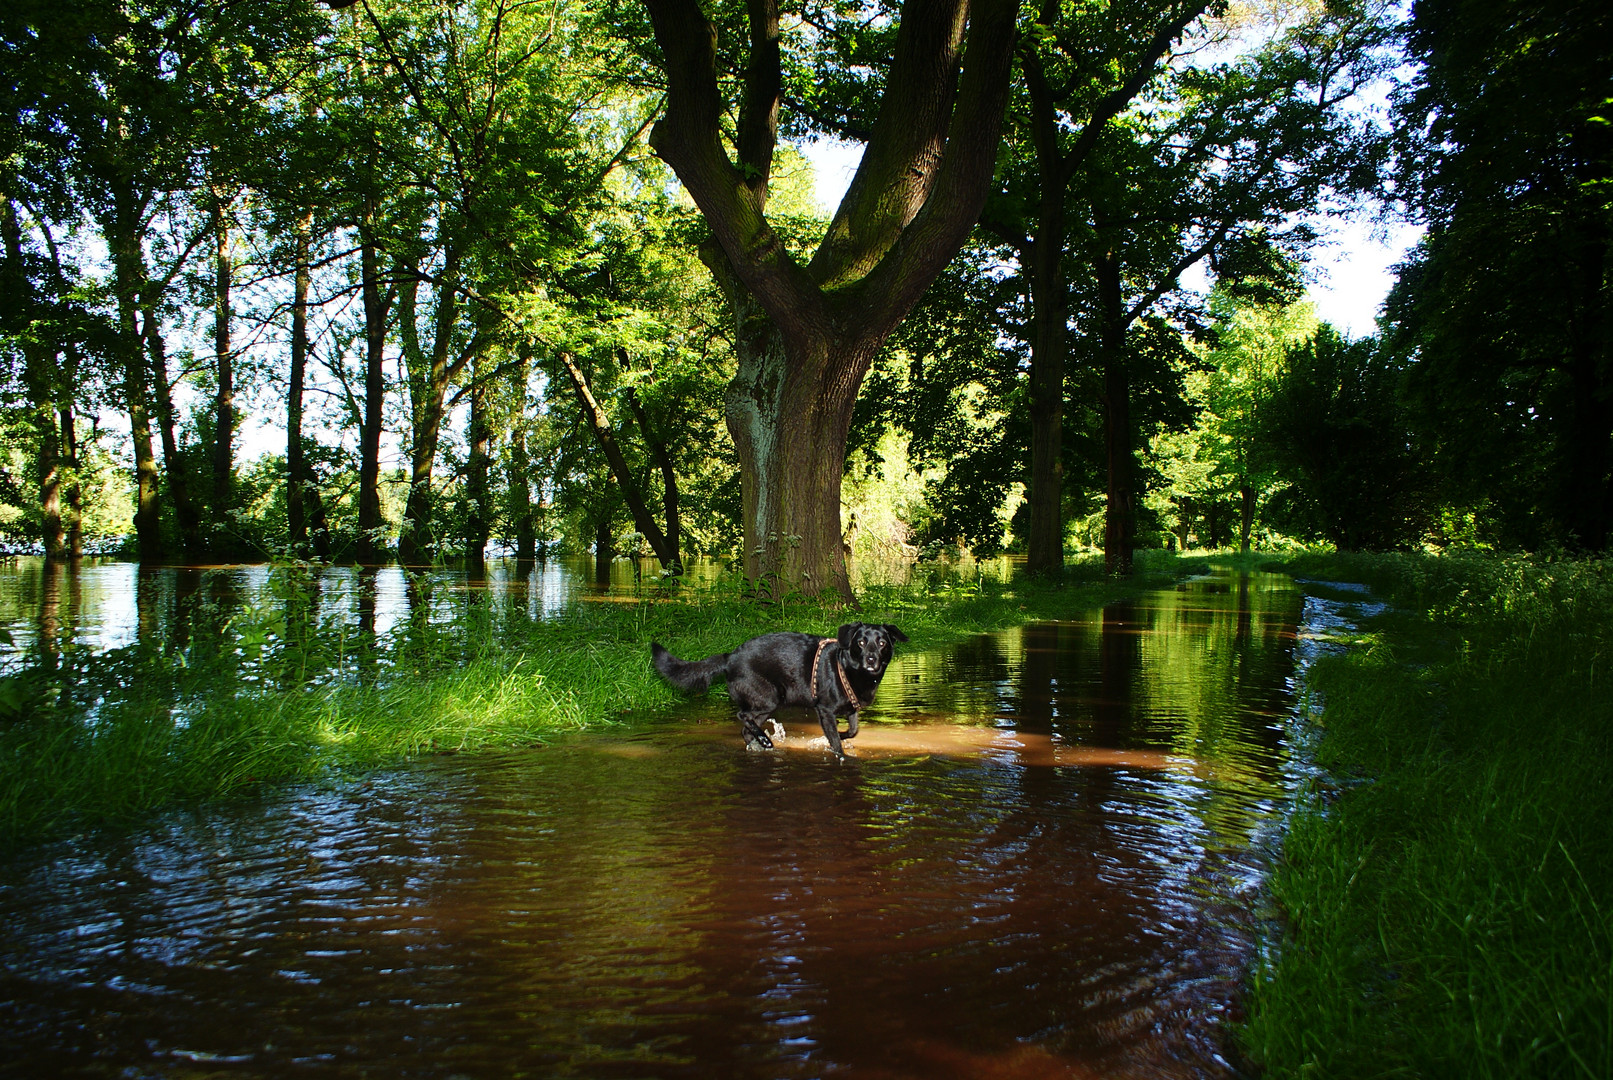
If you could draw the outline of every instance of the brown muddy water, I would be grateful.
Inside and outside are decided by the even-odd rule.
[[[33,1077],[317,1077],[878,1078],[1219,1077],[1236,1075],[1227,1030],[1260,926],[1261,882],[1301,767],[1290,722],[1301,595],[1285,577],[1216,575],[1075,620],[983,636],[943,651],[899,655],[845,765],[812,744],[805,715],[783,715],[791,734],[774,752],[744,750],[723,694],[540,750],[436,759],[345,786],[286,790],[250,803],[173,813],[135,829],[103,830],[0,862],[0,1074]]]

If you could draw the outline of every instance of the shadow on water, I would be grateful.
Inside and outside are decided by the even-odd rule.
[[[983,636],[946,650],[899,655],[844,766],[812,744],[805,715],[782,715],[790,734],[775,752],[745,751],[721,692],[660,717],[538,751],[443,758],[336,790],[288,790],[251,804],[178,813],[136,830],[108,830],[19,855],[0,867],[0,1073],[19,1076],[770,1077],[1229,1077],[1224,1022],[1234,1014],[1269,846],[1295,782],[1286,733],[1300,597],[1284,578],[1215,576],[1067,621]],[[376,634],[390,585],[375,582]],[[443,602],[439,591],[414,597],[412,612]]]

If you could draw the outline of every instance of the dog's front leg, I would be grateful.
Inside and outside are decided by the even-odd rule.
[[[820,705],[816,709],[820,724],[830,748],[837,758],[844,760],[845,755],[839,730],[837,718],[832,710]]]
[[[748,747],[753,741],[765,748],[770,749],[774,748],[774,743],[763,730],[758,722],[758,718],[752,715],[742,714],[740,718],[745,742]]]
[[[849,740],[855,738],[859,731],[859,716],[858,712],[854,711],[849,714],[847,725],[847,731],[842,735],[843,740]]]

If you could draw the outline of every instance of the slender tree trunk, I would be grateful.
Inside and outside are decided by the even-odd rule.
[[[364,212],[365,221],[361,230],[361,283],[366,331],[364,415],[360,433],[361,455],[358,503],[358,557],[360,562],[370,564],[378,562],[381,554],[383,527],[380,492],[380,446],[383,417],[384,376],[383,365],[390,295],[380,283],[379,253],[373,230],[374,200],[368,200]]]
[[[400,320],[404,336],[406,361],[410,370],[412,433],[410,484],[399,539],[399,559],[408,564],[428,564],[435,556],[432,532],[432,481],[447,391],[459,365],[450,363],[454,327],[458,316],[458,252],[449,246],[435,304],[433,341],[430,356],[421,355],[415,329],[415,296],[417,285],[412,266],[406,272],[406,280],[400,284]]]
[[[1099,292],[1103,303],[1102,358],[1105,457],[1108,477],[1105,534],[1105,565],[1109,575],[1130,576],[1133,566],[1136,503],[1128,363],[1119,262],[1114,251],[1101,252],[1096,264]]]
[[[610,519],[608,514],[596,521],[595,550],[595,584],[607,587],[610,583],[610,572],[613,555],[613,538]]]
[[[106,231],[114,263],[114,290],[118,315],[117,349],[122,370],[125,405],[129,416],[136,480],[134,523],[139,557],[143,562],[157,560],[163,555],[158,498],[160,477],[152,447],[144,342],[138,322],[140,292],[145,287],[143,254],[138,234],[124,226],[134,212],[131,207],[119,206],[113,228]]]
[[[536,556],[536,531],[529,473],[530,463],[527,450],[525,425],[518,422],[510,436],[506,468],[509,497],[509,511],[515,536],[517,561],[532,562]]]
[[[1247,554],[1251,548],[1252,528],[1256,503],[1255,490],[1249,478],[1246,474],[1242,479],[1239,490],[1240,498],[1240,551]]]
[[[1063,515],[1062,411],[1067,340],[1068,300],[1062,259],[1065,239],[1065,176],[1054,101],[1034,51],[1024,61],[1033,106],[1032,126],[1041,190],[1035,233],[1022,254],[1028,255],[1032,328],[1029,408],[1031,423],[1031,478],[1028,492],[1029,516],[1026,570],[1037,575],[1059,575],[1063,568]]]
[[[467,463],[467,492],[469,507],[466,521],[467,565],[472,573],[483,573],[485,566],[485,550],[489,534],[489,490],[490,440],[486,398],[487,390],[479,371],[473,371],[472,378],[468,439],[470,453]]]
[[[60,440],[66,477],[65,488],[67,507],[65,514],[66,536],[66,554],[73,559],[83,555],[83,495],[75,414],[71,392],[62,394],[59,412]],[[69,342],[66,349],[63,385],[69,388],[77,386],[80,362],[77,346]]]
[[[675,543],[670,541],[650,513],[615,435],[610,419],[593,394],[589,382],[571,354],[562,351],[560,355],[561,363],[573,385],[581,408],[619,486],[638,530],[643,534],[665,569],[671,573],[679,573],[680,561]]]
[[[36,297],[23,263],[20,223],[9,192],[0,192],[0,229],[3,233],[5,256],[4,287],[7,295],[7,308],[0,325],[20,338],[23,357],[23,378],[28,404],[28,417],[37,438],[36,477],[38,481],[42,528],[41,540],[48,561],[57,561],[64,556],[64,531],[60,504],[62,468],[57,412],[61,385],[56,377],[59,366],[54,351],[37,339],[30,323],[34,322]]]
[[[307,306],[311,275],[310,265],[311,213],[303,212],[293,226],[295,250],[294,291],[292,310],[287,409],[287,503],[289,542],[293,550],[301,554],[307,547],[308,535],[305,497],[309,478],[305,461],[302,428],[307,356],[308,352]]]
[[[185,550],[194,557],[205,549],[200,520],[189,481],[189,472],[178,448],[175,411],[166,364],[166,347],[154,310],[148,306],[144,312],[145,337],[155,389],[155,402],[163,451],[168,490],[175,512]]]
[[[530,478],[531,464],[527,448],[527,422],[525,412],[525,389],[529,375],[529,363],[523,353],[515,381],[522,389],[521,397],[522,407],[511,426],[506,455],[507,500],[509,514],[515,536],[517,563],[530,563],[536,559],[536,535]]]
[[[1574,394],[1567,476],[1567,521],[1579,544],[1589,551],[1601,552],[1607,548],[1613,507],[1613,382],[1608,381],[1610,348],[1606,339],[1609,322],[1606,313],[1605,285],[1608,245],[1606,227],[1599,223],[1582,225],[1584,258],[1577,274],[1582,284],[1576,305],[1578,318],[1573,321],[1569,365]]]
[[[668,572],[677,576],[683,572],[680,550],[681,522],[679,508],[679,490],[676,475],[666,441],[655,434],[646,411],[630,386],[626,394],[626,400],[638,423],[652,458],[662,475],[663,513],[666,524],[664,539],[671,562],[663,561]]]
[[[231,295],[233,272],[229,225],[222,195],[215,191],[215,300],[214,339],[217,383],[214,407],[215,418],[215,440],[212,457],[212,546],[218,546],[223,537],[229,511],[233,508],[233,455],[235,428],[233,353],[231,339]]]

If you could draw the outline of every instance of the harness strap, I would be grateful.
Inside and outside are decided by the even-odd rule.
[[[826,647],[838,639],[830,638],[821,638],[814,656],[810,686],[811,697],[816,703],[817,695],[818,673],[820,661]],[[861,711],[861,704],[851,687],[843,669],[837,664],[832,664],[840,684],[854,711]]]

